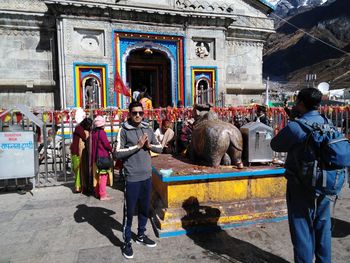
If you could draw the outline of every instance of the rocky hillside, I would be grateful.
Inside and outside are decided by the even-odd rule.
[[[317,82],[326,81],[332,83],[331,88],[343,88],[344,84],[350,86],[350,5],[349,0],[337,0],[326,4],[312,8],[292,16],[281,22],[276,30],[276,34],[271,35],[267,42],[264,55],[264,75],[269,77],[273,80],[285,80],[291,82],[303,82],[306,74],[312,73],[317,74]],[[313,0],[315,1],[322,2],[321,0]]]

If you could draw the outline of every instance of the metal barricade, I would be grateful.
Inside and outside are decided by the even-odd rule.
[[[38,145],[35,149],[36,160],[34,164],[38,171],[35,177],[38,186],[47,186],[70,182],[74,180],[71,170],[71,162],[70,147],[72,140],[74,130],[77,124],[74,116],[75,110],[67,110],[63,111],[52,111],[34,112],[35,115],[42,120],[43,124],[41,129],[26,117],[17,112],[13,112],[9,114],[7,119],[0,118],[0,131],[6,130],[11,125],[16,125],[25,131],[32,131],[35,136],[34,142]],[[145,111],[145,116],[150,122],[150,127],[155,127],[156,122],[159,124],[165,119],[172,121],[175,129],[176,137],[180,136],[178,126],[188,119],[192,118],[192,108],[169,108],[159,108]],[[106,123],[105,130],[111,143],[115,142],[121,123],[127,119],[128,114],[128,110],[121,110],[117,108],[109,108],[111,109],[90,110],[86,111],[88,116],[92,118],[97,115],[102,115],[106,117]],[[216,112],[221,120],[226,122],[235,123],[235,117],[240,116],[245,123],[254,120],[256,113],[256,105],[246,107],[213,107],[212,110]],[[350,106],[322,106],[320,109],[321,113],[325,114],[337,127],[349,137],[350,111]],[[285,127],[288,121],[288,117],[284,109],[280,107],[269,108],[267,112],[274,134],[277,134],[281,128]],[[284,159],[284,154],[274,153],[274,157]]]

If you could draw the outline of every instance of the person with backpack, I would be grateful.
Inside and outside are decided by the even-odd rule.
[[[123,173],[125,177],[124,202],[123,232],[124,244],[122,248],[122,253],[124,257],[128,259],[133,258],[133,251],[131,243],[132,232],[131,231],[132,221],[136,206],[138,206],[137,212],[138,214],[138,230],[136,243],[144,245],[148,247],[155,247],[156,243],[145,235],[147,221],[149,216],[151,191],[152,187],[152,183],[151,178],[152,174],[151,157],[150,151],[157,153],[162,153],[162,147],[148,123],[143,121],[144,111],[141,102],[131,102],[129,106],[129,116],[127,121],[123,123],[118,133],[116,149],[114,155],[116,158],[123,161]]]
[[[322,93],[314,88],[301,89],[297,96],[295,109],[298,113],[298,118],[292,120],[271,140],[271,147],[275,152],[288,152],[285,164],[287,183],[287,190],[286,197],[290,232],[293,245],[295,262],[313,262],[314,256],[317,262],[331,263],[331,218],[330,207],[331,199],[337,195],[343,185],[346,172],[346,167],[349,163],[349,146],[349,141],[340,133],[334,127],[330,121],[317,111],[322,98]]]

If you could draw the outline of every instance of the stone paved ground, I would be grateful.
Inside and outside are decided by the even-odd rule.
[[[109,193],[114,199],[110,201],[101,202],[95,198],[73,193],[69,187],[63,186],[38,188],[33,194],[20,195],[15,192],[2,192],[0,196],[0,262],[78,262],[87,263],[122,262],[127,261],[121,256],[120,248],[122,237],[121,231],[122,215],[122,192],[117,189],[108,188]],[[182,236],[163,239],[157,239],[158,246],[154,248],[141,247],[137,244],[133,245],[135,256],[132,262],[266,262],[270,263],[279,262],[292,262],[292,250],[287,221],[277,222],[232,229],[210,234],[199,234],[191,236]],[[338,201],[335,214],[336,223],[333,235],[333,262],[350,262],[350,191],[347,187],[343,192],[343,199]],[[156,238],[149,224],[148,233],[151,237]]]

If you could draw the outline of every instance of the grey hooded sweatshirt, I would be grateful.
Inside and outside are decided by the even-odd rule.
[[[147,133],[151,145],[151,149],[153,152],[160,153],[162,152],[162,146],[156,138],[153,131],[146,122],[141,122],[139,126],[137,127],[132,126],[129,122],[124,122],[118,133],[117,140],[117,145],[116,150],[114,154],[115,158],[119,159],[123,161],[123,170],[125,177],[128,182],[134,182],[143,181],[151,177],[152,171],[151,158],[149,150],[144,147],[140,149],[137,146],[139,140],[143,134]]]

